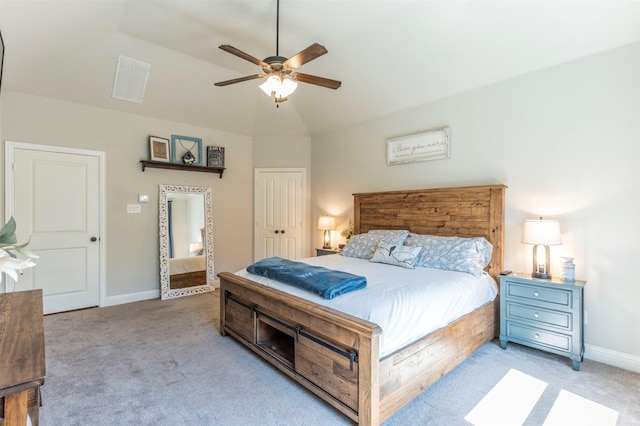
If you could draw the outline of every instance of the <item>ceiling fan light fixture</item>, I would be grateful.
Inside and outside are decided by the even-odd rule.
[[[258,86],[266,95],[270,97],[273,93],[278,91],[281,86],[282,85],[278,76],[273,75],[268,77],[266,81]]]
[[[262,84],[259,86],[262,91],[269,96],[274,96],[277,101],[282,102],[297,89],[297,83],[288,76],[281,77],[277,75],[272,75]]]

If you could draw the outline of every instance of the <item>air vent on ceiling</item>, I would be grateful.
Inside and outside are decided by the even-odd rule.
[[[116,70],[112,96],[113,98],[140,103],[142,102],[146,85],[150,70],[151,65],[145,62],[119,55]]]

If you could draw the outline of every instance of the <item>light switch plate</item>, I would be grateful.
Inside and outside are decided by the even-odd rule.
[[[138,198],[139,203],[147,203],[149,202],[149,198],[148,195],[144,194],[140,194],[139,193]]]
[[[140,213],[141,211],[141,206],[138,204],[128,204],[127,207],[127,213]]]

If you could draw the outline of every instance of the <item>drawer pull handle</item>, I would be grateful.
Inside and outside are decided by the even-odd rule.
[[[533,316],[535,317],[533,318],[539,318],[539,313],[535,312]]]
[[[539,334],[536,334],[534,335],[535,339],[539,339],[540,338]]]
[[[538,297],[539,295],[538,291],[535,291],[534,294],[535,297]]]

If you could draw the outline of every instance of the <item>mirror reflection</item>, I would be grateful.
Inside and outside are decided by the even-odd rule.
[[[213,266],[212,218],[211,209],[211,188],[203,187],[161,185],[159,201],[161,298],[165,299],[189,295],[213,290],[214,275]]]

